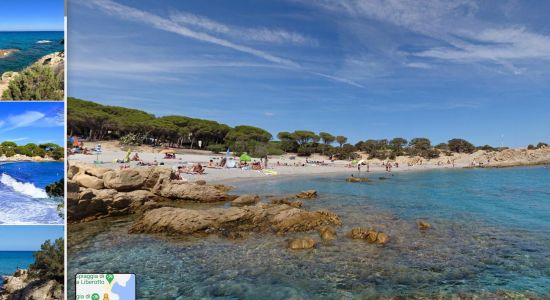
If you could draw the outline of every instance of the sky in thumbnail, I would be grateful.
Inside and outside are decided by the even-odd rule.
[[[4,0],[0,2],[0,31],[64,31],[64,0]]]
[[[64,226],[24,225],[19,225],[15,226],[3,225],[0,228],[0,240],[10,242],[0,243],[0,251],[34,251],[39,250],[41,245],[47,240],[53,241],[64,236]]]
[[[30,143],[40,144],[47,143],[55,143],[62,146],[64,145],[64,104],[57,102],[5,102],[0,104],[0,143],[4,141],[12,141],[20,145],[24,145]]]
[[[69,0],[69,95],[102,103],[137,108],[159,115],[176,114],[215,120],[230,125],[246,124],[265,128],[275,135],[280,131],[306,130],[323,131],[349,136],[351,142],[400,136],[407,138],[426,136],[436,144],[458,136],[478,144],[520,146],[550,140],[550,23],[548,19],[549,1],[486,0],[432,0],[420,2],[413,0],[359,0],[201,1]]]

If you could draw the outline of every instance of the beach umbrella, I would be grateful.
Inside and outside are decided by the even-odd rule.
[[[230,157],[230,150],[228,147],[226,153],[226,158]]]
[[[171,149],[164,149],[159,152],[163,154],[166,153],[175,153],[175,151]]]
[[[240,161],[243,161],[248,162],[252,160],[250,156],[245,153],[244,153],[240,156],[239,160],[240,158]]]
[[[357,160],[354,160],[350,163],[355,164],[359,163],[358,162]]]
[[[362,164],[366,161],[362,159],[363,160],[360,160],[356,163],[361,164]]]

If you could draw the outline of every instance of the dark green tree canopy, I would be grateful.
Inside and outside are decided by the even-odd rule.
[[[466,140],[462,139],[455,138],[448,141],[448,149],[453,152],[460,153],[472,153],[475,151],[476,147],[472,144]]]

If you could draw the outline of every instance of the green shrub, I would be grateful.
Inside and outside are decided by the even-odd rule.
[[[137,135],[132,133],[130,133],[126,135],[121,137],[119,141],[120,141],[120,144],[124,145],[133,146],[137,146],[141,145],[141,141]]]
[[[64,195],[64,180],[62,177],[60,180],[51,184],[46,186],[45,189],[46,193],[51,197],[63,197]]]
[[[59,78],[55,76],[53,70],[49,67],[34,64],[24,70],[18,75],[13,78],[10,82],[7,89],[3,92],[2,97],[5,100],[63,100],[63,83]]]

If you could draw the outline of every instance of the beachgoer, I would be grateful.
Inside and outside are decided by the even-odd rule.
[[[203,174],[204,172],[204,170],[201,164],[199,163],[198,163],[194,165],[192,171],[199,174]]]

